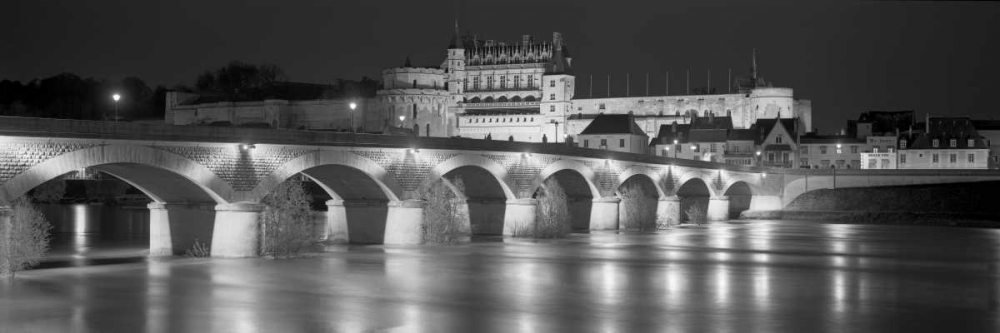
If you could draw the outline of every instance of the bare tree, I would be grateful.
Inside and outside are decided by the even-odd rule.
[[[11,208],[8,212],[0,212],[0,237],[3,241],[0,250],[0,276],[14,277],[17,272],[31,267],[37,264],[47,251],[49,246],[49,232],[51,226],[41,213],[32,205],[28,199],[22,197],[14,201]],[[10,214],[9,218],[2,218],[5,213]]]
[[[536,220],[533,238],[557,238],[564,237],[569,234],[571,227],[566,193],[554,178],[550,178],[543,183],[537,195],[538,205],[536,209]]]
[[[37,202],[48,203],[57,203],[65,195],[66,181],[60,178],[56,178],[42,184],[33,189],[31,193],[32,199]]]
[[[692,203],[685,212],[688,218],[688,222],[700,225],[706,223],[706,206],[700,202]]]
[[[469,233],[466,226],[468,219],[467,212],[462,209],[462,202],[450,188],[442,181],[438,181],[427,190],[423,197],[427,204],[423,211],[423,219],[424,223],[422,230],[425,242],[441,244],[453,244],[458,242]],[[457,191],[464,193],[465,189],[464,183],[460,178],[451,182]]]
[[[657,199],[651,196],[653,193],[647,193],[639,183],[629,182],[620,189],[621,203],[620,207],[622,219],[621,224],[625,230],[634,230],[647,231],[656,229],[655,213],[655,209],[649,209],[657,204]]]
[[[261,201],[266,208],[260,215],[260,233],[261,255],[268,255],[289,257],[297,255],[317,241],[313,228],[313,222],[310,207],[310,197],[300,182],[287,181],[280,184]]]

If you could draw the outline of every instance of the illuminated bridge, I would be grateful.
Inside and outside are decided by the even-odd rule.
[[[659,223],[679,223],[684,217],[683,211],[695,203],[703,202],[710,220],[726,220],[744,210],[779,210],[803,193],[818,189],[1000,180],[1000,173],[983,170],[843,170],[769,169],[568,147],[564,145],[446,138],[423,138],[343,133],[222,127],[187,127],[152,124],[0,117],[0,215],[9,219],[9,202],[47,181],[87,167],[117,177],[147,194],[154,202],[150,204],[150,255],[173,255],[189,248],[195,239],[211,239],[212,256],[241,257],[257,255],[257,218],[263,207],[258,203],[276,185],[300,174],[316,182],[334,199],[327,201],[325,238],[332,241],[395,244],[421,244],[423,193],[438,180],[449,184],[460,177],[465,185],[464,193],[451,186],[468,211],[469,227],[474,234],[510,235],[514,230],[535,224],[536,199],[532,199],[544,180],[555,179],[567,192],[575,230],[619,230],[621,188],[643,188],[647,204],[628,208],[644,210]]]

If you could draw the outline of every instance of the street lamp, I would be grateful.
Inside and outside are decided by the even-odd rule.
[[[114,100],[115,112],[115,122],[118,122],[118,103],[121,98],[121,95],[117,93],[114,93],[112,96],[113,102]]]
[[[403,115],[399,116],[400,126],[400,128],[403,128],[403,122],[405,118],[405,116],[401,116]]]
[[[676,160],[677,150],[678,140],[676,139],[673,140],[674,148],[674,156],[673,156]]]
[[[356,133],[356,129],[354,123],[354,110],[356,109],[357,105],[355,102],[350,102],[349,106],[351,111],[350,110],[351,116],[351,126],[350,124],[353,133]]]
[[[757,150],[759,151],[756,151],[756,159],[758,163],[757,162],[757,166],[760,166],[761,162],[761,151]]]

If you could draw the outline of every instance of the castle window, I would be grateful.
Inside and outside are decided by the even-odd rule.
[[[479,90],[480,88],[480,76],[479,78],[478,76],[473,78],[473,89],[475,90]]]
[[[620,147],[624,148],[625,146],[625,139],[620,139]]]
[[[468,90],[468,79],[466,78],[464,79],[463,80],[463,91],[466,90]]]
[[[413,111],[412,109],[413,119],[416,120],[417,118],[417,105],[415,104],[413,104]]]
[[[494,85],[494,78],[491,74],[491,76],[487,76],[487,89],[493,89]]]
[[[554,112],[555,110],[555,105],[550,105],[550,112]]]
[[[938,148],[939,146],[939,139],[933,139],[932,142],[932,147],[934,148]]]
[[[550,94],[550,100],[555,100],[555,94]]]
[[[500,88],[502,89],[506,88],[506,76],[501,75],[500,78]]]
[[[519,88],[520,86],[520,76],[518,75],[514,75],[514,80],[513,84],[514,88]]]
[[[950,147],[953,148],[957,147],[957,139],[950,139],[949,142]]]
[[[554,80],[550,80],[550,87],[555,87],[555,82]]]
[[[534,77],[533,75],[529,75],[528,78],[528,88],[533,88],[534,86]]]
[[[417,80],[413,80],[412,83],[412,87],[415,88],[417,87]]]

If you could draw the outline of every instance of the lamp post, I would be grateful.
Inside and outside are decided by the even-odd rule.
[[[354,111],[358,105],[354,102],[350,102],[349,106],[351,115],[351,126],[350,124],[353,133],[356,133],[356,130],[354,118]]]
[[[761,151],[757,150],[759,151],[756,151],[756,159],[758,163],[757,162],[757,166],[760,166],[761,164]]]
[[[677,150],[678,140],[676,139],[673,140],[674,148],[674,156],[673,156],[676,160],[677,156]]]
[[[403,122],[405,118],[405,116],[401,116],[403,115],[399,116],[400,126],[400,128],[403,128]]]
[[[121,95],[117,93],[114,93],[112,96],[113,102],[114,100],[115,116],[115,122],[118,122],[118,103],[121,98]]]

